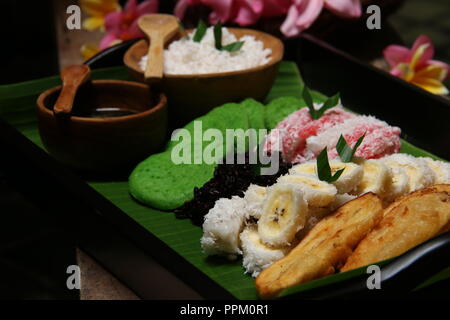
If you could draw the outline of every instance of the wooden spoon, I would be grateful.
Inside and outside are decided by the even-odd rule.
[[[62,70],[60,75],[62,80],[62,89],[53,109],[55,116],[64,117],[69,117],[72,111],[74,100],[78,90],[81,85],[87,81],[90,77],[90,68],[85,65],[73,65],[66,67]]]
[[[146,34],[149,39],[150,47],[149,47],[147,63],[144,75],[146,80],[150,82],[160,81],[163,76],[164,62],[163,56],[165,43],[173,37],[179,31],[179,21],[175,16],[166,14],[149,14],[139,18],[138,23],[141,30]]]

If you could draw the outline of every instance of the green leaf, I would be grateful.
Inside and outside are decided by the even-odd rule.
[[[344,172],[345,168],[338,170],[333,176],[332,175],[328,181],[329,182],[331,183],[337,181],[342,174]]]
[[[323,103],[321,108],[320,109],[316,109],[315,110],[312,96],[308,88],[305,86],[302,94],[303,98],[309,109],[312,119],[316,120],[318,119],[329,109],[336,106],[339,103],[340,95],[339,93],[329,98]]]
[[[328,181],[331,177],[331,169],[329,164],[327,152],[327,148],[324,148],[317,158],[316,162],[317,164],[317,168],[318,176],[319,180],[324,181]]]
[[[205,24],[203,20],[200,19],[198,23],[196,31],[194,35],[193,40],[195,42],[201,42],[201,41],[206,33],[207,29],[207,25]]]
[[[218,50],[222,50],[222,25],[220,21],[214,26],[214,30],[215,48]]]
[[[238,41],[229,44],[222,47],[222,50],[226,51],[231,52],[239,51],[242,47],[244,43],[244,41]]]
[[[237,41],[224,46],[222,44],[222,25],[220,21],[214,26],[214,31],[215,47],[217,50],[224,51],[233,52],[237,51],[241,49],[244,43],[243,41]]]
[[[363,134],[358,140],[353,149],[353,156],[354,154],[359,146],[360,146],[362,142],[365,137],[365,134]]]
[[[165,243],[169,249],[173,250],[202,273],[205,277],[209,277],[235,297],[241,299],[257,299],[257,293],[255,289],[255,280],[249,274],[244,274],[241,259],[233,261],[224,261],[219,258],[207,259],[201,251],[199,240],[202,236],[202,230],[187,220],[176,219],[173,213],[144,206],[136,202],[129,195],[129,185],[126,179],[111,179],[99,181],[91,180],[87,181],[94,189],[120,209],[123,219],[131,219],[145,229],[148,234],[156,237]],[[0,85],[0,117],[7,121],[33,142],[45,150],[40,138],[35,113],[35,102],[39,93],[60,84],[59,76],[39,79],[17,84]],[[271,101],[280,97],[294,96],[300,99],[303,83],[294,62],[283,61],[280,65],[280,71],[267,101]],[[366,268],[361,268],[350,272],[340,273],[302,284],[290,289],[289,293],[310,290],[332,284],[336,285],[340,284],[344,285],[348,279],[365,274]],[[92,79],[108,79],[131,80],[125,68],[121,66],[104,69],[97,69],[92,71]],[[401,152],[413,155],[417,157],[431,157],[437,160],[443,160],[402,140]],[[317,100],[317,94],[311,92],[315,102],[319,103],[324,100]],[[445,272],[450,278],[450,269]],[[288,115],[291,111],[282,115]]]
[[[315,112],[317,118],[315,119],[319,119],[324,113],[326,111],[329,109],[338,105],[340,97],[340,95],[338,92],[337,94],[327,99],[320,109]]]
[[[319,180],[331,183],[337,181],[338,179],[342,174],[345,169],[345,168],[338,170],[333,176],[332,173],[331,168],[329,164],[329,161],[327,152],[327,148],[324,148],[317,158],[316,162],[317,164],[317,168],[318,176]]]
[[[365,134],[364,133],[357,141],[353,148],[353,149],[348,145],[343,135],[341,135],[336,146],[336,149],[340,157],[341,161],[346,163],[354,161],[353,160],[353,158],[355,153],[357,149],[361,144],[365,136]]]
[[[336,149],[340,157],[341,161],[346,162],[350,162],[351,160],[351,156],[352,150],[348,145],[345,139],[342,134],[341,135],[336,146]]]
[[[305,84],[302,95],[303,99],[307,105],[309,109],[311,117],[315,120],[319,118],[316,118],[316,111],[314,107],[314,103],[310,92],[306,86]]]

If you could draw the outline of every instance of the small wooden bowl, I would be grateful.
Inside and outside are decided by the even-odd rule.
[[[92,173],[107,173],[127,170],[152,153],[159,151],[164,143],[167,130],[167,100],[164,94],[154,96],[147,85],[135,82],[110,80],[98,80],[86,84],[80,88],[75,99],[72,117],[65,119],[61,119],[54,116],[53,109],[54,104],[61,90],[61,86],[55,87],[42,93],[37,100],[38,122],[40,135],[45,147],[52,156],[61,162],[77,170]],[[85,116],[100,108],[112,108],[129,111],[128,115],[93,117]]]
[[[169,104],[169,120],[172,127],[180,126],[206,113],[213,108],[228,102],[237,102],[247,98],[253,98],[259,101],[263,101],[269,92],[275,80],[279,64],[283,57],[284,51],[284,46],[281,40],[266,33],[250,29],[234,28],[227,29],[238,38],[246,35],[250,35],[263,42],[265,48],[270,48],[272,52],[269,62],[263,65],[243,70],[222,73],[178,75],[174,74],[164,75],[161,84],[162,91],[167,95]],[[148,48],[148,40],[141,40],[133,45],[124,55],[124,63],[132,77],[137,81],[145,82],[144,73],[140,68],[139,62],[143,56],[147,54]],[[188,30],[189,34],[194,30]]]

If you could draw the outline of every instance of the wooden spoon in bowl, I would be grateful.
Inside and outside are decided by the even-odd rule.
[[[74,100],[78,90],[81,85],[87,81],[90,77],[90,68],[85,65],[73,65],[66,67],[61,71],[62,89],[53,109],[55,116],[60,117],[69,117],[72,111]]]
[[[150,15],[145,15],[139,18],[138,23],[141,30],[146,34],[149,39],[150,46],[149,47],[147,63],[146,68],[144,73],[146,81],[153,82],[161,80],[163,76],[164,62],[163,56],[165,43],[173,37],[179,30],[179,21],[175,16],[166,14],[148,14]]]

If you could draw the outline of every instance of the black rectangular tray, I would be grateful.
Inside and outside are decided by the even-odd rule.
[[[151,299],[233,299],[229,293],[185,260],[160,240],[148,232],[118,208],[89,186],[79,177],[60,165],[46,153],[5,122],[0,121],[0,146],[2,153],[0,164],[8,169],[6,176],[23,194],[57,222],[62,230],[72,237],[78,245],[120,279],[142,298]],[[340,91],[345,105],[356,112],[369,113],[400,127],[406,132],[403,138],[450,160],[449,136],[450,128],[444,124],[450,115],[450,106],[447,100],[432,95],[392,77],[387,73],[374,69],[311,37],[305,36],[295,42],[297,63],[305,80],[312,88],[328,94]],[[400,292],[405,294],[432,275],[450,264],[448,251],[449,235],[446,234],[417,248],[382,268],[389,277],[383,279],[390,290],[383,290],[383,296],[396,295]],[[370,293],[365,289],[365,278],[358,277],[342,284],[326,287],[293,296],[289,298],[361,297]],[[127,43],[108,50],[89,62],[92,68],[121,64],[122,54],[131,44]],[[429,286],[437,294],[441,295],[441,287]],[[323,78],[324,73],[329,81],[324,83]],[[416,275],[411,282],[410,274]]]

